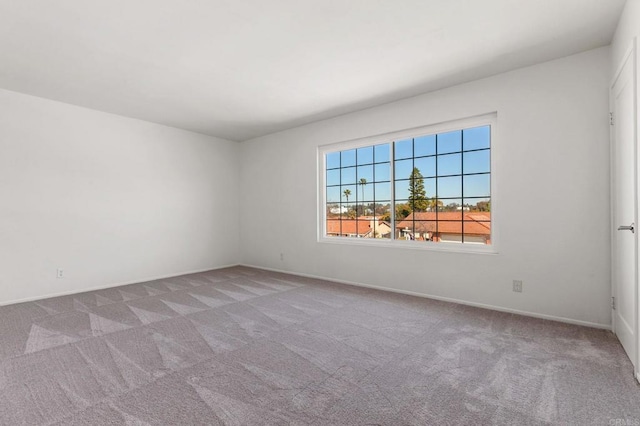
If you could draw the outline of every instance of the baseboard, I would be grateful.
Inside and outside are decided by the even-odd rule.
[[[331,278],[309,274],[252,265],[243,263],[239,265],[242,266],[299,276],[309,278],[320,279],[336,283],[368,288],[402,294],[448,302],[503,312],[516,314],[531,317],[548,320],[600,329],[611,330],[611,324],[602,324],[545,314],[520,310],[499,306],[440,296],[398,289],[387,287]]]
[[[189,271],[166,275],[143,278],[137,279],[130,281],[109,284],[87,288],[80,290],[74,290],[49,294],[47,295],[33,297],[4,302],[0,302],[0,306],[3,306],[46,299],[56,297],[65,296],[99,290],[107,289],[126,285],[146,282],[155,280],[171,278],[180,276],[227,268],[241,265],[237,263],[234,264],[219,266]]]

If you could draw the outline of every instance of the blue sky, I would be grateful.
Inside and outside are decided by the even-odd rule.
[[[395,150],[395,172],[396,180],[395,195],[396,201],[408,198],[409,177],[414,166],[418,168],[424,177],[425,188],[428,197],[435,196],[437,179],[438,193],[439,198],[455,198],[445,203],[453,202],[462,203],[461,197],[488,197],[490,193],[490,175],[480,175],[445,177],[435,178],[436,166],[439,176],[454,174],[481,173],[490,171],[490,126],[483,126],[470,129],[437,134],[437,150],[438,154],[436,158],[436,135],[431,135],[396,141],[394,145],[388,143],[374,146],[327,154],[327,202],[346,201],[343,193],[346,188],[352,192],[348,202],[361,201],[364,188],[364,201],[373,201],[375,188],[375,202],[384,202],[390,200],[390,155],[391,145]],[[356,183],[363,177],[368,181],[364,187]],[[459,151],[480,150],[468,152]],[[468,201],[474,203],[480,200]]]

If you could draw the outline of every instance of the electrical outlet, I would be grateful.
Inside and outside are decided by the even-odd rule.
[[[64,272],[62,268],[58,268],[57,271],[57,275],[55,276],[59,279],[64,278]]]
[[[283,261],[284,259],[284,254],[282,253],[280,253],[280,260]]]
[[[513,280],[513,291],[521,293],[523,290],[523,284],[522,280]]]

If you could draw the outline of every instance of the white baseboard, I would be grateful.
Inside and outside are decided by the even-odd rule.
[[[520,310],[511,308],[446,297],[423,293],[367,284],[353,281],[343,280],[310,274],[240,263],[218,266],[201,269],[165,275],[142,278],[129,281],[108,284],[81,289],[47,294],[40,296],[0,302],[0,306],[8,305],[82,293],[90,291],[100,290],[127,285],[197,273],[237,266],[242,266],[304,277],[324,280],[341,284],[349,285],[420,297],[454,303],[537,318],[602,329],[611,330],[611,325],[596,323],[569,318]],[[640,382],[640,371],[635,376]]]
[[[310,278],[319,279],[337,283],[386,291],[437,300],[465,305],[531,317],[577,325],[600,329],[611,330],[611,325],[596,323],[569,318],[520,310],[511,308],[446,297],[404,290],[381,286],[377,286],[368,284],[308,274],[246,264],[239,265],[253,268]]]
[[[75,290],[53,293],[45,295],[26,298],[9,301],[0,302],[0,306],[10,305],[14,304],[34,301],[56,297],[65,296],[83,293],[91,291],[100,290],[127,285],[146,282],[155,280],[164,279],[185,275],[232,267],[241,265],[236,263],[234,264],[219,266],[177,273],[173,273],[168,275],[157,276],[137,279],[130,281],[114,283],[86,288],[79,290]]]

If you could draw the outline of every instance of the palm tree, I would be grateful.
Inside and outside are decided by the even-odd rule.
[[[349,196],[351,195],[351,191],[349,189],[345,189],[343,192],[343,193],[346,198],[348,204]]]
[[[366,178],[362,178],[359,180],[359,184],[362,188],[362,212],[363,216],[365,214],[364,195],[364,190],[367,183],[367,182]]]

